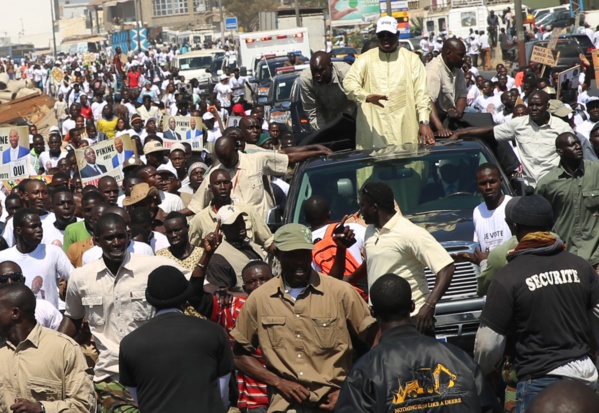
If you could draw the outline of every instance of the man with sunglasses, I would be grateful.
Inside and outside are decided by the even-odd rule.
[[[44,327],[57,330],[63,318],[62,314],[50,303],[46,300],[37,298],[35,312],[35,318],[38,323]],[[0,286],[5,284],[18,283],[25,284],[25,279],[21,267],[13,261],[4,261],[0,263]]]

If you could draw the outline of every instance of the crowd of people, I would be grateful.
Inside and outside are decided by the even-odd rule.
[[[368,149],[396,146],[396,151],[410,151],[444,137],[450,140],[480,138],[497,154],[498,163],[481,163],[470,181],[484,200],[473,212],[475,252],[450,255],[428,231],[405,218],[388,182],[369,181],[356,193],[361,210],[347,210],[341,222],[332,222],[329,197],[311,195],[301,207],[305,225],[289,223],[272,232],[266,221],[274,209],[284,210],[296,163],[333,153],[321,144],[299,146],[285,125],[267,122],[263,107],[244,101],[244,79],[236,68],[222,76],[212,95],[201,93],[195,79],[186,80],[166,64],[157,76],[139,55],[124,59],[118,47],[112,59],[80,67],[75,58],[54,63],[66,76],[55,88],[57,122],[44,137],[30,124],[30,166],[48,179],[21,179],[2,199],[0,254],[0,410],[18,412],[205,412],[283,413],[422,411],[465,412],[589,412],[598,406],[595,321],[599,316],[599,237],[594,229],[599,208],[599,100],[560,87],[557,72],[544,79],[534,65],[512,74],[501,64],[491,79],[480,76],[467,57],[467,46],[457,38],[446,39],[434,58],[424,64],[420,56],[398,46],[397,21],[383,16],[376,24],[376,36],[353,63],[333,62],[327,52],[315,52],[301,78],[301,98],[312,129],[318,131],[337,122],[342,113],[356,118],[356,148]],[[473,355],[435,339],[435,310],[451,284],[456,262],[468,261],[479,267],[478,294],[486,297]],[[108,167],[97,163],[94,146],[111,140],[116,151]],[[527,183],[520,197],[502,192],[504,175],[514,184]],[[189,117],[189,129],[177,133],[176,118]],[[470,116],[482,116],[489,126],[473,126]],[[75,151],[84,147],[85,167],[78,163]],[[429,289],[424,268],[434,273],[435,284]],[[450,193],[454,182],[442,182],[441,193]],[[123,149],[126,135],[134,142],[134,149]],[[240,118],[236,126],[227,126],[228,116]]]

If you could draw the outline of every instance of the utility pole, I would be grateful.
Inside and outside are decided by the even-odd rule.
[[[387,10],[386,15],[388,16],[392,16],[391,4],[391,0],[386,0],[386,6]]]
[[[522,0],[514,0],[514,6],[515,20],[517,40],[518,60],[519,67],[522,68],[526,65],[526,59],[524,31],[523,15],[522,4]]]
[[[221,41],[222,46],[226,45],[225,44],[225,24],[223,10],[222,0],[219,0],[220,17]]]
[[[138,0],[134,0],[134,4],[136,17],[137,35],[137,53],[139,54],[141,51],[141,42],[140,37],[141,39],[140,26],[140,20],[139,22],[140,16],[140,8],[138,2]]]
[[[55,22],[56,18],[55,13],[54,0],[50,0],[51,6],[52,29],[53,47],[53,54],[55,61],[56,59],[56,53],[57,55],[56,48],[56,43],[55,26]]]
[[[295,9],[296,25],[297,27],[301,27],[301,23],[299,5],[299,0],[296,0],[294,1],[295,5]]]

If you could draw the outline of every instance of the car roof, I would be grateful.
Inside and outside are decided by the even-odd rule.
[[[407,151],[400,147],[392,145],[385,148],[377,149],[369,149],[340,151],[326,157],[314,158],[307,161],[306,167],[312,169],[331,165],[331,161],[337,163],[352,162],[373,159],[377,160],[392,159],[408,159],[436,153],[443,154],[459,153],[467,150],[480,149],[484,151],[488,151],[485,145],[477,139],[465,141],[466,140],[455,140],[441,139],[436,141],[434,145],[429,146],[419,145],[417,149],[412,151]]]
[[[224,53],[225,51],[221,49],[204,49],[204,50],[188,52],[189,53],[181,54],[174,57],[177,58],[185,58],[201,56],[208,56],[213,55],[216,53]]]

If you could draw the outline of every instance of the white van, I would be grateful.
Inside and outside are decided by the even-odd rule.
[[[173,66],[179,69],[179,74],[185,77],[185,80],[188,81],[193,78],[197,79],[201,86],[210,83],[211,75],[210,69],[213,58],[219,56],[224,56],[225,51],[221,49],[204,49],[206,50],[194,51],[183,54],[176,55],[173,60]]]
[[[567,5],[560,5],[562,6],[557,6],[551,7],[541,8],[533,10],[532,13],[536,21],[540,20],[540,18],[546,15],[551,14],[558,11],[569,10],[571,6]]]

